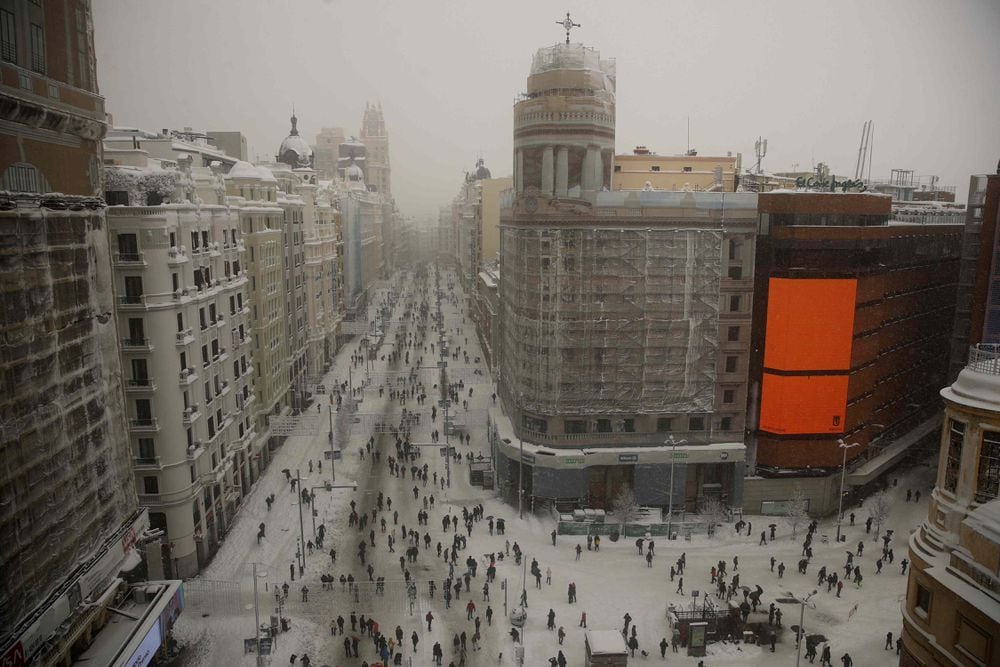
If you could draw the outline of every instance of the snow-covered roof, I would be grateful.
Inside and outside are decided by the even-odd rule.
[[[623,654],[627,653],[627,648],[621,633],[615,630],[588,630],[585,636],[586,641],[592,655],[613,654]]]
[[[1000,540],[1000,500],[994,500],[977,508],[970,513],[964,521],[967,524],[978,532],[994,540]]]
[[[256,167],[260,180],[267,182],[277,182],[277,180],[272,172],[268,168],[261,166]]]
[[[230,178],[259,179],[261,175],[257,167],[246,161],[238,160],[232,167],[226,176]]]

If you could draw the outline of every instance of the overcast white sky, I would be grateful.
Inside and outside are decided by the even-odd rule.
[[[349,135],[358,133],[366,100],[381,100],[389,130],[394,192],[402,214],[423,219],[451,200],[480,152],[496,177],[511,173],[513,100],[523,90],[533,51],[565,38],[556,22],[569,10],[581,25],[572,38],[617,59],[617,151],[624,154],[640,143],[661,154],[682,153],[686,147],[686,118],[691,117],[691,145],[702,154],[743,153],[745,166],[752,162],[754,140],[760,135],[770,140],[764,169],[780,171],[824,161],[840,174],[853,175],[863,121],[875,120],[872,177],[887,178],[892,167],[939,175],[942,184],[955,185],[964,203],[970,173],[994,173],[1000,153],[1000,7],[998,0],[753,1],[657,0],[652,2],[511,0],[486,4],[477,0],[271,0],[94,0],[99,85],[116,123],[156,130],[165,127],[242,131],[248,138],[251,158],[271,159],[288,130],[291,105],[295,103],[301,133],[312,143],[320,127],[344,127]]]

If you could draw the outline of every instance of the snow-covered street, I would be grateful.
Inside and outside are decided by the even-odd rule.
[[[894,560],[875,573],[883,543],[865,532],[866,511],[854,506],[855,526],[844,520],[845,543],[835,544],[833,517],[819,522],[806,575],[796,573],[806,529],[799,525],[796,537],[782,519],[749,516],[740,536],[730,522],[713,537],[656,541],[651,567],[632,539],[602,541],[600,551],[574,551],[581,538],[560,535],[552,545],[553,519],[527,515],[522,523],[515,509],[470,484],[466,454],[489,454],[484,428],[492,391],[474,330],[457,283],[447,272],[440,277],[452,383],[464,378],[452,411],[468,414],[470,445],[451,440],[462,460],[452,462],[450,490],[440,488],[447,469],[437,446],[422,448],[413,466],[428,465],[427,485],[412,476],[411,463],[402,463],[401,476],[390,473],[389,459],[397,455],[394,434],[372,432],[372,413],[386,413],[386,422],[397,423],[404,408],[421,416],[409,435],[412,443],[432,443],[432,431],[443,431],[441,411],[431,420],[431,407],[438,395],[431,373],[419,374],[428,400],[390,398],[390,389],[401,387],[391,373],[436,364],[433,270],[425,283],[400,274],[393,282],[398,298],[374,363],[351,435],[336,466],[336,484],[358,484],[357,490],[321,488],[330,478],[329,461],[322,460],[328,433],[327,396],[319,395],[319,428],[314,435],[289,437],[254,488],[212,564],[190,586],[189,605],[175,627],[175,636],[184,647],[182,662],[187,665],[254,664],[254,656],[243,653],[243,640],[254,636],[252,564],[257,563],[261,622],[276,614],[275,589],[287,581],[290,592],[281,612],[290,622],[289,631],[279,634],[271,662],[288,665],[291,654],[309,656],[312,665],[355,665],[379,663],[373,640],[352,627],[351,613],[376,620],[381,632],[395,640],[397,625],[402,629],[403,665],[431,665],[434,643],[442,644],[445,665],[461,663],[453,639],[465,633],[468,665],[514,665],[515,648],[506,614],[517,605],[522,588],[522,568],[514,563],[513,545],[517,543],[529,563],[536,558],[541,572],[551,571],[551,584],[527,578],[526,665],[545,665],[561,650],[568,665],[584,665],[582,613],[586,611],[588,628],[621,630],[626,612],[632,617],[640,649],[633,660],[659,662],[661,637],[670,640],[665,612],[668,605],[691,606],[693,589],[716,599],[709,569],[724,559],[730,576],[739,573],[741,586],[762,587],[761,606],[748,622],[768,624],[768,606],[778,597],[815,595],[805,611],[805,632],[826,637],[835,663],[847,651],[857,666],[895,662],[895,649],[884,650],[887,631],[898,637],[906,578],[901,573],[909,533],[927,516],[925,502],[905,502],[906,490],[920,490],[926,500],[933,479],[930,467],[918,467],[898,474],[898,485],[889,489],[894,504],[886,527],[893,529]],[[710,644],[705,664],[792,664],[800,606],[783,604],[775,647],[728,643]],[[443,558],[453,545],[454,529],[441,530],[444,515],[459,517],[481,503],[483,520],[473,522],[466,548],[458,548],[454,576],[460,578],[470,555],[479,562],[476,575],[447,609],[441,593],[450,568]],[[300,529],[300,507],[283,470],[301,473],[303,488],[315,487],[316,526],[326,526],[325,546],[307,555],[304,576],[291,581]],[[355,388],[365,376],[365,363],[351,360],[361,349],[356,339],[342,349],[325,381],[327,388],[347,381],[350,366]],[[847,549],[865,577],[860,588],[845,577],[841,596],[816,583],[820,567],[843,575]],[[486,602],[483,591],[489,554],[503,553]],[[420,342],[400,351],[400,361],[390,364],[396,335],[404,330]],[[203,592],[228,587],[240,590],[238,605],[219,602]],[[419,533],[417,562],[399,563],[409,545],[406,531]],[[562,646],[546,626],[549,609],[566,634]],[[698,660],[666,648],[668,663],[697,665]],[[352,502],[369,523],[361,528],[347,526]],[[315,539],[309,505],[301,508],[306,541]],[[417,597],[411,613],[403,568],[416,583]],[[424,299],[432,316],[420,322],[402,317],[408,306],[417,319]],[[356,597],[339,581],[342,574],[364,584]],[[760,546],[760,534],[772,521],[778,525],[774,540]],[[347,657],[343,640],[358,637],[359,657]],[[368,585],[370,563],[373,577],[386,579],[384,596]],[[506,521],[506,535],[490,534],[488,519]],[[686,569],[672,581],[668,571],[684,554]],[[344,634],[330,634],[338,615],[345,620]],[[474,649],[475,617],[481,619],[479,650]],[[324,590],[320,576],[333,575],[333,590]],[[568,584],[576,583],[577,601],[567,601]],[[370,317],[388,294],[383,290],[376,295]],[[373,434],[378,459],[364,451]],[[367,543],[365,565],[357,555],[360,541]],[[256,537],[261,522],[266,525],[266,537],[258,544]],[[427,502],[427,525],[416,523]],[[388,505],[382,512],[376,508],[380,492]],[[434,618],[430,631],[424,617],[429,611]],[[394,552],[388,548],[388,535],[395,536]],[[781,579],[776,570],[780,562],[787,568]],[[335,564],[328,553],[331,547],[338,552]],[[506,608],[502,581],[509,585]],[[303,601],[302,586],[308,586],[308,601]],[[475,611],[466,610],[471,595]],[[438,590],[430,598],[430,581]]]

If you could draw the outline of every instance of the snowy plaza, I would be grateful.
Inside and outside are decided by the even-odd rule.
[[[489,456],[485,438],[485,415],[493,390],[487,382],[466,384],[462,393],[468,405],[470,445],[453,443],[459,458],[451,463],[451,488],[412,480],[408,464],[402,478],[388,474],[387,457],[394,454],[394,436],[354,423],[336,466],[336,484],[359,488],[321,488],[331,477],[328,459],[319,470],[329,431],[327,418],[315,421],[316,433],[291,436],[277,453],[211,565],[188,585],[188,609],[175,626],[184,665],[212,665],[243,655],[241,664],[254,664],[255,655],[243,653],[243,641],[254,636],[252,564],[257,563],[259,615],[266,626],[277,612],[274,591],[287,581],[290,591],[280,613],[289,620],[290,629],[277,635],[270,661],[285,665],[291,655],[308,655],[313,665],[356,665],[379,662],[373,642],[359,631],[330,635],[331,621],[354,614],[375,619],[385,635],[401,626],[403,665],[433,665],[432,646],[441,643],[445,664],[461,662],[452,639],[466,632],[468,665],[518,664],[509,615],[519,606],[524,579],[528,605],[523,634],[525,665],[544,665],[561,650],[569,665],[584,665],[583,614],[588,628],[622,631],[625,613],[631,616],[639,647],[634,660],[660,661],[660,641],[671,642],[666,609],[704,608],[706,596],[718,610],[730,604],[717,597],[710,570],[722,559],[730,576],[739,573],[741,589],[763,588],[759,608],[746,620],[763,637],[775,634],[775,649],[734,638],[709,643],[705,658],[688,657],[684,646],[665,650],[670,664],[792,664],[800,605],[780,603],[781,627],[768,625],[768,606],[778,598],[813,596],[805,610],[804,635],[824,637],[836,662],[848,652],[856,665],[887,664],[894,658],[906,581],[900,562],[906,555],[908,534],[926,517],[924,504],[905,501],[906,491],[928,491],[934,475],[928,465],[901,471],[888,491],[893,505],[884,529],[891,530],[895,559],[876,574],[875,561],[882,556],[883,541],[865,530],[866,509],[855,506],[845,508],[844,542],[836,545],[834,517],[819,521],[806,574],[796,573],[807,525],[798,524],[796,537],[784,517],[747,516],[737,535],[734,517],[717,528],[713,538],[703,534],[654,539],[652,563],[647,563],[648,539],[640,555],[634,538],[603,539],[597,552],[579,536],[559,535],[552,546],[555,518],[528,513],[519,521],[517,508],[470,484],[467,454]],[[473,522],[466,549],[460,549],[455,574],[465,573],[469,555],[479,561],[477,575],[447,610],[440,591],[449,566],[421,541],[417,563],[407,565],[418,592],[412,608],[397,558],[407,542],[399,533],[404,526],[450,548],[455,531],[442,532],[441,518],[482,505],[484,519]],[[283,470],[302,473],[302,487],[315,487],[316,526],[326,526],[325,546],[307,555],[304,577],[289,578],[299,539],[300,510]],[[481,355],[473,329],[462,313],[460,287],[453,288],[442,305],[449,345],[460,357],[449,361],[449,370],[476,379],[474,359]],[[371,512],[380,493],[394,500],[393,508],[372,515],[388,519],[386,533],[372,520],[376,546],[367,550],[376,577],[385,577],[385,594],[377,594],[356,554],[358,542],[369,542],[369,531],[347,526],[351,500],[360,513]],[[401,287],[383,344],[367,372],[391,383],[394,371],[382,357],[390,352],[404,303],[418,299],[420,285],[398,278]],[[358,414],[384,410],[396,422],[404,407],[373,383],[366,384]],[[864,576],[860,587],[847,577],[840,593],[816,582],[819,569],[842,573],[848,550]],[[427,464],[431,478],[445,479],[445,464],[438,447],[420,448],[415,465]],[[432,422],[429,409],[416,408],[422,417],[409,436],[414,443],[431,441],[431,431],[441,428],[442,415]],[[346,381],[356,345],[343,348],[325,382],[330,386]],[[507,548],[517,543],[526,563],[537,560],[542,577],[540,589]],[[482,591],[490,555],[503,553],[486,601]],[[474,622],[469,620],[466,605],[470,598],[481,621],[479,650],[473,649]],[[343,639],[360,637],[360,658],[346,658]],[[435,500],[426,526],[416,525],[418,512],[431,494]],[[307,541],[314,539],[313,520],[306,505],[302,520]],[[357,595],[345,589],[338,579],[349,573],[360,586]],[[507,534],[490,534],[487,523],[503,518]],[[377,463],[365,448],[372,435],[383,459]],[[682,554],[687,564],[682,575],[668,576]],[[363,360],[351,370],[355,383],[366,376]],[[333,590],[324,590],[320,576],[333,575]],[[396,535],[396,553],[388,552],[387,535]],[[267,535],[258,545],[255,535],[263,521]],[[569,584],[576,584],[577,601],[568,603]],[[546,628],[550,608],[555,614],[555,631]],[[885,651],[886,633],[893,632],[892,649]],[[327,396],[319,395],[320,412],[327,410]],[[430,632],[424,619],[428,611],[434,616]],[[760,545],[760,531],[768,531],[767,545]],[[412,650],[411,633],[419,636],[417,651]],[[337,563],[330,562],[329,547],[337,550]],[[302,602],[301,586],[308,586],[308,602]],[[436,582],[437,595],[429,597],[430,581]],[[737,607],[744,597],[739,592],[730,601]],[[492,623],[486,623],[486,606],[492,607]],[[559,627],[566,632],[562,644],[557,639]],[[269,510],[265,498],[276,497]]]

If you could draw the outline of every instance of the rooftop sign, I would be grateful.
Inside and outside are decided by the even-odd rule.
[[[795,183],[797,188],[802,188],[834,192],[839,188],[843,192],[850,190],[860,192],[864,192],[867,188],[865,184],[862,180],[849,180],[838,181],[834,176],[827,179],[820,179],[813,177],[797,177]]]

